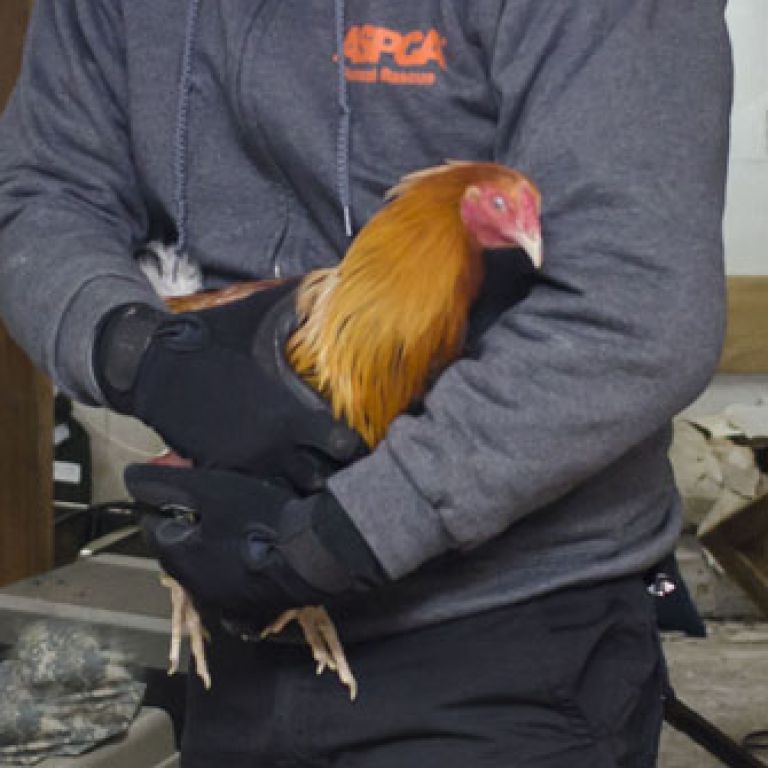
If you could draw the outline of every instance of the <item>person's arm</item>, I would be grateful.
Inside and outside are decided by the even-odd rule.
[[[96,325],[106,312],[121,303],[140,302],[160,306],[159,299],[129,256],[146,237],[147,216],[133,167],[126,105],[128,100],[121,0],[38,0],[31,21],[20,80],[0,124],[0,312],[7,327],[36,362],[47,370],[62,388],[82,401],[97,403],[103,400],[92,374],[91,356]]]
[[[525,171],[542,190],[545,270],[555,281],[538,285],[527,299],[505,313],[484,337],[479,358],[459,360],[440,377],[426,399],[424,415],[398,417],[375,453],[331,478],[329,486],[391,578],[398,578],[444,550],[475,546],[580,485],[665,424],[705,386],[717,364],[723,329],[723,276],[721,231],[731,86],[730,54],[721,0],[598,0],[588,3],[545,2],[504,4],[490,70],[501,100],[496,159]]]

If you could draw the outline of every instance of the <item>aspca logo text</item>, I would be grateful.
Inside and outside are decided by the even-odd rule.
[[[415,30],[403,33],[387,28],[367,24],[352,26],[348,31],[344,42],[345,68],[347,80],[355,82],[381,82],[399,85],[433,85],[437,82],[438,70],[447,70],[444,52],[446,41],[435,28],[427,31]]]

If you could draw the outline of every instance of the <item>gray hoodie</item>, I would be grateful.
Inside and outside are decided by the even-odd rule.
[[[479,341],[475,354],[454,364],[437,380],[421,414],[400,417],[375,453],[333,477],[330,486],[397,584],[344,619],[347,637],[392,631],[507,604],[568,585],[643,571],[671,549],[679,529],[679,503],[666,457],[669,419],[703,388],[717,363],[723,326],[722,213],[732,71],[721,0],[424,0],[307,0],[37,0],[21,79],[0,127],[0,312],[12,334],[63,388],[86,402],[100,402],[89,360],[95,325],[107,310],[126,301],[159,302],[131,256],[148,239],[180,240],[181,248],[203,266],[210,286],[239,278],[297,274],[338,261],[348,243],[347,226],[357,230],[382,203],[382,194],[401,174],[450,159],[494,159],[530,174],[542,192],[546,269],[553,280],[537,285],[526,300],[505,311]]]

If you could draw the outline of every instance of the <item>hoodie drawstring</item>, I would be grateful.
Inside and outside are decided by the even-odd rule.
[[[179,94],[176,119],[174,169],[177,240],[176,248],[180,260],[187,259],[188,231],[188,161],[190,109],[193,75],[193,59],[196,43],[200,5],[201,0],[190,0],[187,19],[179,85]]]
[[[350,239],[353,235],[352,217],[351,213],[350,150],[351,109],[347,85],[344,47],[345,27],[345,0],[335,0],[336,30],[336,47],[338,71],[338,92],[339,122],[337,138],[337,168],[340,202],[342,211],[345,235]]]

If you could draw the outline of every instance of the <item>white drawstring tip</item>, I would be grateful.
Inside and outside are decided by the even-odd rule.
[[[343,209],[345,233],[348,238],[352,238],[353,234],[350,206],[346,205],[342,207]]]

